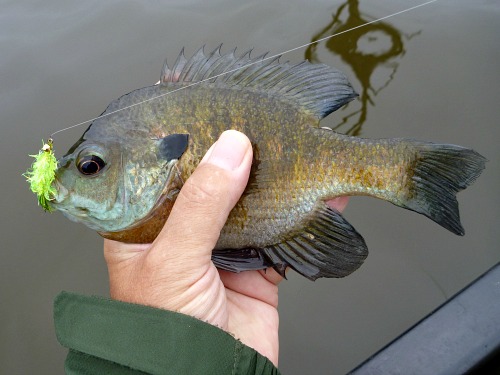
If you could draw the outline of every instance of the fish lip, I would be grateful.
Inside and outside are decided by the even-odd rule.
[[[50,201],[50,204],[56,207],[61,203],[68,197],[69,193],[69,192],[64,186],[58,179],[57,176],[51,185],[56,188],[56,193]]]
[[[78,207],[76,207],[71,210],[71,215],[75,216],[73,217],[83,218],[87,218],[89,217],[87,209]]]

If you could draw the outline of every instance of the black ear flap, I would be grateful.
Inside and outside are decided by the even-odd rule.
[[[168,162],[169,161],[175,159],[179,159],[183,154],[186,150],[188,146],[189,136],[188,134],[170,134],[160,140],[159,149],[160,156]]]

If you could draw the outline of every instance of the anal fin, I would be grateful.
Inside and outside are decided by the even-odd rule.
[[[212,260],[217,267],[234,272],[262,269],[272,267],[283,276],[288,266],[312,281],[322,277],[331,278],[337,278],[346,276],[358,269],[368,254],[368,249],[362,236],[344,219],[340,213],[321,202],[316,207],[302,223],[302,227],[292,229],[289,233],[285,233],[282,242],[260,249],[214,250]]]
[[[304,222],[302,229],[285,237],[283,242],[276,244],[264,250],[274,264],[285,263],[299,273],[311,280],[315,280],[322,277],[331,278],[345,277],[359,268],[369,253],[365,242],[361,235],[347,222],[339,212],[329,207],[322,201]]]
[[[212,261],[217,268],[232,272],[237,272],[253,270],[260,270],[274,266],[260,249],[246,248],[241,249],[214,249],[212,253]]]

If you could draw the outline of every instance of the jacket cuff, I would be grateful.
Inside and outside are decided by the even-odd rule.
[[[279,373],[270,361],[226,332],[212,325],[186,315],[170,311],[116,301],[99,297],[90,297],[63,292],[56,297],[54,304],[54,315],[56,334],[59,342],[70,350],[74,359],[76,352],[102,360],[151,374],[230,374]]]

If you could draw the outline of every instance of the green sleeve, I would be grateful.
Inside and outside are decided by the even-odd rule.
[[[54,314],[56,333],[59,342],[70,350],[65,365],[66,373],[91,375],[98,374],[170,374],[174,375],[191,374],[215,374],[219,375],[232,374],[268,374],[279,375],[279,371],[269,360],[221,329],[186,315],[145,306],[125,303],[98,297],[90,297],[63,292],[56,297],[54,305]]]

